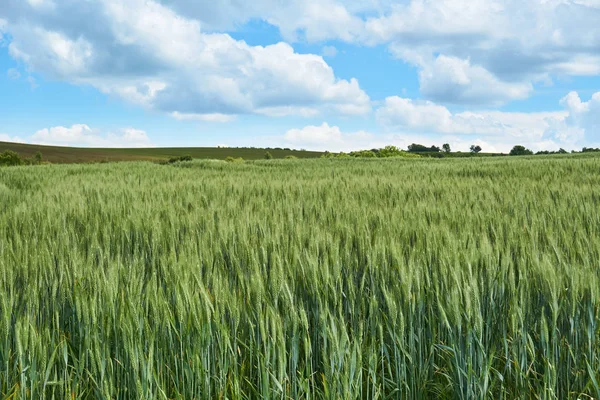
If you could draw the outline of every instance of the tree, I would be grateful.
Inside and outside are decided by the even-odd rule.
[[[264,156],[264,159],[269,160],[273,159],[273,158],[272,154],[268,151],[267,151]]]
[[[510,152],[509,155],[514,156],[528,155],[532,155],[533,153],[532,151],[528,149],[521,145],[517,145],[513,147]]]
[[[446,144],[443,144],[442,148],[445,153],[450,153],[451,151],[450,145],[448,143],[444,143]]]
[[[440,148],[436,146],[433,146],[429,147],[419,144],[414,143],[408,146],[408,151],[411,152],[415,152],[419,153],[419,152],[423,153],[430,152],[440,152]]]
[[[582,153],[595,152],[600,152],[600,148],[591,148],[583,147],[582,152]]]
[[[7,150],[0,154],[0,166],[15,166],[23,164],[22,160],[19,155],[15,152],[10,150]]]
[[[470,146],[470,150],[472,153],[476,153],[476,154],[482,151],[482,148],[478,145],[472,145]]]
[[[40,165],[42,162],[42,153],[38,151],[38,152],[35,153],[34,158],[34,162],[36,165]]]

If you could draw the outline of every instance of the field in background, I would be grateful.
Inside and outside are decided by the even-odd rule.
[[[16,151],[22,158],[32,158],[37,151],[41,152],[44,160],[53,163],[82,163],[114,161],[164,161],[174,157],[189,155],[198,159],[224,159],[228,157],[241,158],[245,160],[256,160],[264,158],[265,152],[269,151],[274,158],[283,158],[290,155],[300,158],[316,158],[321,156],[321,152],[275,149],[253,148],[132,148],[105,149],[95,148],[79,148],[35,145],[4,142],[0,142],[0,153],[6,150]]]
[[[457,398],[556,399],[600,397],[600,157],[569,155],[560,156],[459,159],[347,159],[279,160],[238,163],[199,161],[162,165],[144,162],[84,165],[56,165],[0,168],[0,396],[20,398],[247,398],[408,399]]]

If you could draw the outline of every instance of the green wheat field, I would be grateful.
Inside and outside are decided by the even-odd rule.
[[[78,165],[50,165],[0,168],[0,397],[14,399],[577,399],[600,398],[600,157],[584,155],[457,159],[346,159],[272,160],[232,163],[205,160],[165,165],[137,162]]]

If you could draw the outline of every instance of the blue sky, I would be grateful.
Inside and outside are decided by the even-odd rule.
[[[535,150],[578,149],[600,144],[600,0],[469,0],[406,0],[395,2],[384,0],[270,0],[214,2],[180,0],[5,0],[0,10],[0,140],[46,144],[97,147],[184,146],[268,146],[340,151],[396,145],[403,148],[414,142],[440,145],[447,142],[456,150],[466,151],[472,143],[488,151],[508,151],[514,144],[523,144]]]

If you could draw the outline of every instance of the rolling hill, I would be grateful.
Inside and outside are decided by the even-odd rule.
[[[319,152],[283,149],[251,148],[217,148],[205,147],[183,148],[83,148],[36,145],[7,142],[0,142],[0,152],[7,150],[16,151],[22,158],[31,158],[37,151],[41,152],[44,160],[53,163],[80,163],[113,161],[134,161],[138,160],[155,161],[163,161],[173,157],[188,155],[200,159],[224,159],[228,157],[240,157],[246,160],[262,159],[268,150],[274,158],[283,158],[290,155],[300,158],[314,158],[319,157],[324,153]]]

